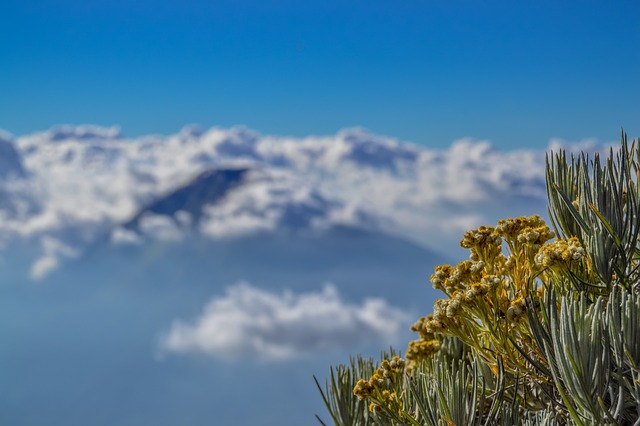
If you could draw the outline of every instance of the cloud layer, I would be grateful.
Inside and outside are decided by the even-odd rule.
[[[380,299],[368,299],[359,304],[351,304],[343,301],[333,285],[326,285],[321,292],[296,294],[289,292],[278,294],[259,289],[247,283],[240,283],[228,288],[224,296],[214,298],[208,303],[199,317],[193,321],[176,320],[167,333],[162,336],[160,346],[163,352],[179,354],[198,354],[227,359],[245,359],[280,360],[296,358],[338,348],[354,347],[373,342],[390,344],[401,329],[406,327],[407,315]]]
[[[42,258],[34,265],[33,276],[40,276],[58,263],[59,258],[78,253],[104,235],[110,235],[113,242],[137,243],[152,238],[178,241],[191,231],[213,238],[226,238],[258,232],[321,230],[337,225],[371,228],[406,237],[433,248],[454,247],[463,231],[480,224],[489,224],[506,215],[545,213],[544,167],[545,152],[541,150],[500,151],[493,149],[490,142],[468,139],[455,140],[447,150],[434,150],[369,133],[361,129],[348,129],[331,136],[298,138],[264,136],[242,127],[228,129],[214,128],[205,131],[189,126],[175,135],[125,139],[118,129],[92,126],[60,126],[44,132],[14,138],[0,133],[0,151],[7,153],[0,166],[0,245],[7,246],[12,239],[31,239],[41,246]],[[188,193],[197,177],[215,170],[248,170],[241,183],[223,190],[215,202],[203,198],[196,209],[148,214],[134,231],[122,226],[151,205],[177,192]],[[550,148],[602,150],[593,140],[574,145],[558,140],[551,140]],[[53,246],[66,247],[62,250],[51,250]]]

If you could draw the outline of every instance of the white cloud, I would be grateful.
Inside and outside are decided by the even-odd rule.
[[[456,247],[458,238],[470,227],[493,223],[501,217],[522,214],[544,213],[546,201],[544,182],[545,151],[528,149],[504,151],[494,149],[489,141],[466,138],[453,142],[449,148],[436,150],[369,133],[361,129],[348,129],[331,136],[298,138],[264,136],[242,127],[228,129],[214,128],[204,132],[192,126],[170,136],[146,136],[129,140],[123,138],[117,128],[61,126],[46,132],[16,137],[2,136],[5,143],[15,147],[27,175],[20,185],[4,183],[0,190],[0,239],[5,246],[14,238],[40,239],[48,235],[79,249],[94,242],[97,236],[111,234],[112,241],[123,242],[126,235],[114,230],[135,216],[141,209],[186,184],[202,173],[217,167],[232,168],[247,167],[253,170],[251,179],[233,189],[216,203],[203,206],[202,217],[149,218],[143,225],[158,238],[177,242],[186,229],[195,229],[212,238],[233,237],[250,233],[277,231],[283,229],[324,229],[338,224],[379,228],[387,232],[404,236],[433,248]],[[602,147],[589,140],[573,143],[553,139],[548,147],[555,149],[602,151]],[[38,270],[50,269],[56,262],[43,260]]]
[[[273,211],[269,212],[242,211],[242,206],[227,202],[221,206],[210,206],[205,209],[205,219],[199,227],[203,234],[214,238],[232,238],[276,229],[276,218]]]
[[[326,285],[321,292],[296,294],[289,292],[278,294],[259,289],[246,283],[240,283],[228,288],[224,296],[214,298],[208,303],[199,317],[191,322],[176,320],[160,340],[161,351],[179,354],[199,354],[228,359],[253,359],[274,360],[295,358],[337,348],[354,347],[360,344],[379,342],[391,343],[400,330],[405,327],[408,317],[404,312],[389,305],[382,299],[366,299],[360,304],[351,304],[342,300],[334,286]]]
[[[41,240],[41,244],[43,253],[41,257],[34,261],[30,269],[30,275],[32,279],[38,280],[42,278],[58,267],[61,258],[73,258],[78,256],[79,254],[78,250],[71,247],[58,240],[47,236]]]
[[[185,237],[185,232],[181,227],[178,222],[171,217],[164,215],[154,214],[147,211],[139,220],[139,226],[142,233],[156,240],[168,242],[175,242],[180,241]]]
[[[117,227],[111,232],[110,241],[115,245],[138,245],[143,243],[141,236],[137,233],[131,230],[127,229],[123,227]]]
[[[216,203],[205,206],[200,229],[204,234],[214,238],[227,238],[260,232],[281,230],[292,231],[311,231],[330,228],[331,226],[351,224],[357,226],[371,226],[373,222],[367,219],[366,213],[353,204],[326,194],[308,181],[285,170],[263,169],[249,172],[242,185],[234,189]]]
[[[257,147],[266,160],[274,164],[282,163],[299,173],[329,194],[341,200],[348,200],[362,210],[382,219],[386,231],[400,234],[432,247],[456,247],[458,238],[471,227],[494,222],[502,215],[545,213],[544,150],[525,150],[503,151],[495,150],[489,142],[467,138],[456,141],[447,149],[435,150],[399,142],[392,139],[369,134],[361,130],[346,130],[333,137],[312,137],[301,139],[280,139],[265,137]]]
[[[45,254],[36,260],[32,265],[30,269],[30,275],[32,279],[38,280],[42,278],[58,267],[59,261],[57,257],[49,254]]]

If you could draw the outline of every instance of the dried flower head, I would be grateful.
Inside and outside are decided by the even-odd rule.
[[[536,263],[545,267],[552,268],[558,266],[566,266],[570,263],[579,261],[585,257],[585,251],[578,239],[574,237],[567,239],[559,239],[551,243],[544,245],[539,251],[535,258]]]

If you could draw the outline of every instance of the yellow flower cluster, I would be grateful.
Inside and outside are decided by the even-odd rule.
[[[495,228],[484,226],[466,233],[460,245],[470,250],[470,259],[462,262],[455,266],[447,265],[437,266],[430,278],[433,287],[444,292],[449,298],[437,300],[434,304],[433,313],[419,319],[412,327],[412,331],[419,333],[420,339],[409,343],[406,355],[411,367],[421,360],[430,357],[439,350],[442,336],[456,336],[489,356],[508,351],[510,338],[514,338],[526,328],[519,325],[526,316],[526,296],[536,300],[540,296],[536,290],[540,285],[540,273],[543,268],[534,261],[538,253],[545,253],[557,243],[546,244],[555,235],[538,215],[500,220]],[[511,347],[515,365],[520,359],[520,354]],[[572,250],[572,256],[578,256],[573,242],[567,250]]]
[[[402,411],[402,401],[400,401],[395,392],[392,392],[388,390],[383,390],[381,396],[379,403],[373,402],[368,406],[370,412],[380,413],[383,412],[383,405],[390,409],[398,412]]]
[[[474,261],[468,260],[458,264],[455,268],[450,265],[436,266],[434,274],[431,275],[430,280],[434,288],[442,291],[450,296],[459,291],[463,291],[472,283],[482,280],[485,262],[481,261]]]
[[[482,260],[489,261],[494,258],[501,252],[502,240],[501,236],[496,233],[494,227],[481,226],[480,228],[466,232],[460,243],[460,246],[470,250],[470,259],[474,261]]]
[[[394,356],[390,361],[385,359],[381,363],[380,369],[382,372],[382,376],[393,381],[397,380],[398,377],[401,377],[404,372],[405,367],[406,363],[404,359],[403,359],[398,356]]]
[[[554,234],[548,227],[539,215],[532,215],[534,216],[503,219],[498,221],[498,224],[495,229],[497,235],[501,236],[508,241],[517,241],[521,243],[527,243],[541,245],[550,239],[554,237]]]
[[[561,263],[580,261],[586,254],[576,238],[548,243],[555,235],[538,215],[500,220],[495,228],[484,226],[466,233],[460,244],[471,252],[470,258],[455,265],[438,265],[430,278],[433,287],[444,292],[448,297],[435,301],[432,313],[420,318],[412,325],[411,330],[419,334],[419,339],[409,342],[406,352],[406,361],[398,357],[384,361],[369,380],[360,379],[352,392],[359,398],[372,400],[370,410],[376,412],[398,408],[398,402],[393,390],[401,381],[404,371],[409,372],[441,350],[445,337],[457,337],[494,369],[500,361],[508,373],[519,374],[529,371],[531,358],[544,362],[544,356],[539,353],[528,325],[527,302],[537,306],[544,295],[545,288],[552,284],[545,268]]]
[[[353,390],[353,394],[360,400],[368,399],[376,388],[375,384],[370,381],[364,379],[360,379],[356,384]]]
[[[406,365],[406,361],[398,356],[394,356],[391,360],[383,360],[380,367],[376,369],[375,373],[368,380],[360,379],[356,384],[353,390],[353,393],[358,399],[363,400],[371,397],[375,392],[377,390],[384,393],[384,388],[387,382],[387,380],[391,382],[395,382],[402,378]]]
[[[418,340],[410,341],[405,355],[407,360],[409,361],[409,367],[413,367],[419,360],[427,358],[439,351],[441,345],[440,341],[436,339],[426,340]]]
[[[545,245],[538,253],[535,258],[536,263],[545,267],[565,266],[572,262],[579,261],[585,257],[585,251],[578,239],[574,237],[567,239],[559,239],[552,243]]]
[[[524,300],[520,297],[519,297],[514,300],[510,302],[506,312],[506,317],[509,321],[513,321],[522,315],[525,311],[525,304]]]

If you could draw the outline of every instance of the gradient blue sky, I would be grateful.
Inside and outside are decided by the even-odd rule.
[[[266,134],[290,135],[329,134],[345,127],[362,126],[374,131],[436,148],[464,136],[492,139],[496,146],[545,146],[550,138],[616,140],[621,126],[636,136],[640,129],[640,3],[630,1],[605,2],[509,1],[325,1],[71,0],[4,0],[0,8],[0,127],[15,134],[29,133],[61,123],[119,125],[126,136],[176,132],[185,124],[198,123],[205,127],[244,125]]]

